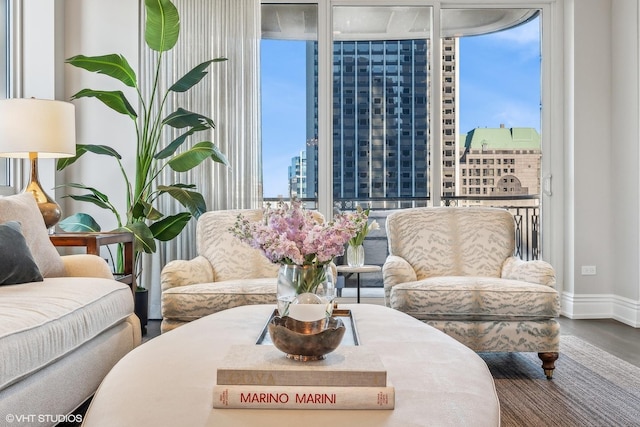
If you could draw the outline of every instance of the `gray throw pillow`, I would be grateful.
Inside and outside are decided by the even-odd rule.
[[[61,257],[56,248],[50,240],[43,218],[33,195],[29,192],[5,197],[0,197],[0,223],[11,221],[18,221],[21,225],[22,233],[37,265],[43,277],[60,277],[65,275],[65,268]]]
[[[35,262],[22,233],[20,224],[16,221],[10,221],[0,225],[0,285],[8,285],[43,281],[43,278]]]

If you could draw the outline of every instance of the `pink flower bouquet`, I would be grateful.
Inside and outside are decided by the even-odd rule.
[[[352,213],[336,215],[332,221],[323,223],[310,211],[303,209],[301,202],[297,200],[293,200],[290,205],[280,201],[275,209],[270,206],[265,207],[263,221],[257,222],[250,222],[240,214],[234,226],[230,231],[241,240],[262,251],[266,257],[274,263],[294,265],[311,265],[320,266],[331,262],[333,258],[343,254],[345,244],[356,235],[367,221],[366,211],[359,210]]]

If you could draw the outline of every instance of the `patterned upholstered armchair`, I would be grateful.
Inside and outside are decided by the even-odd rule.
[[[523,261],[513,256],[515,242],[514,219],[507,210],[493,208],[408,208],[391,214],[387,218],[387,231],[390,253],[383,267],[383,276],[386,305],[409,314],[441,330],[477,352],[538,352],[547,378],[551,379],[559,349],[559,296],[555,288],[555,273],[553,267],[544,261]]]
[[[272,263],[259,251],[238,240],[228,231],[240,213],[252,221],[261,220],[263,213],[261,209],[254,210],[238,210],[210,211],[200,216],[197,223],[196,238],[197,257],[191,260],[177,260],[169,262],[161,271],[161,285],[162,289],[161,308],[163,319],[161,329],[165,332],[183,324],[207,315],[233,307],[252,304],[276,304],[276,293],[278,266]]]

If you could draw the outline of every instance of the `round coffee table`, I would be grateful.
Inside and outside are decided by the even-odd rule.
[[[255,344],[275,305],[242,306],[219,312],[189,323],[153,339],[133,350],[118,363],[107,376],[96,393],[84,420],[83,427],[111,426],[278,426],[289,425],[295,422],[306,427],[343,425],[362,426],[500,426],[500,409],[493,379],[485,363],[476,353],[439,331],[403,313],[383,306],[366,304],[346,304],[339,307],[350,310],[357,326],[360,343],[378,353],[387,371],[387,378],[395,388],[395,410],[343,410],[213,409],[213,388],[218,367],[232,344]]]

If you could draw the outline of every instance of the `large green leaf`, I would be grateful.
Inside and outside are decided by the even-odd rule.
[[[181,135],[169,144],[162,150],[153,157],[156,159],[163,159],[168,157],[174,154],[177,149],[186,141],[187,137],[193,133],[191,130]]]
[[[206,61],[198,65],[186,74],[169,88],[169,91],[178,92],[184,92],[190,89],[198,83],[205,77],[208,72],[204,70],[206,70],[211,63],[215,62],[219,62],[226,61],[228,58],[218,58]]]
[[[136,112],[126,98],[122,91],[104,91],[88,89],[83,89],[72,96],[71,99],[73,100],[85,97],[92,97],[96,98],[115,111],[121,114],[127,115],[134,120],[138,117]]]
[[[166,117],[163,121],[163,123],[175,128],[181,128],[190,127],[194,128],[198,131],[210,128],[214,128],[214,122],[209,118],[203,115],[186,110],[180,107],[178,110]]]
[[[132,217],[135,219],[146,219],[154,221],[159,219],[163,217],[163,214],[157,210],[149,203],[143,200],[139,200],[135,205],[132,210]]]
[[[177,149],[185,142],[188,137],[198,131],[208,129],[208,127],[204,127],[200,128],[192,128],[183,134],[178,137],[164,148],[164,149],[157,153],[154,157],[156,159],[163,159],[168,157],[174,154]]]
[[[186,190],[189,188],[195,188],[191,185],[175,184],[171,186],[158,186],[159,193],[167,193],[188,209],[193,216],[197,218],[203,213],[206,212],[206,203],[202,195],[198,192]]]
[[[119,228],[113,231],[127,231],[134,234],[134,250],[137,252],[154,253],[156,250],[156,244],[152,233],[148,226],[143,221],[137,222],[129,223],[123,227]]]
[[[97,201],[89,200],[82,200],[83,196],[70,195],[68,196],[76,200],[85,201],[89,201],[96,204],[101,207],[108,209],[112,208],[109,204],[109,200],[108,196],[100,191],[93,187],[82,184],[76,183],[70,183],[57,186],[55,188],[63,187],[67,187],[81,189],[90,191],[92,193],[91,196]]]
[[[145,40],[148,46],[153,50],[160,52],[164,52],[173,48],[177,42],[180,30],[180,20],[178,11],[171,1],[167,0],[145,0],[146,13],[145,36]]]
[[[111,206],[107,204],[94,195],[90,194],[78,195],[72,194],[65,196],[77,201],[86,202],[91,203],[103,209],[112,210]]]
[[[178,214],[166,217],[161,220],[154,223],[149,227],[155,238],[161,241],[170,241],[180,234],[191,218],[191,213],[183,212]]]
[[[122,157],[116,150],[111,147],[105,145],[85,144],[84,145],[78,144],[77,147],[83,147],[87,152],[91,152],[95,154],[104,155],[114,157],[118,159],[122,159]]]
[[[208,141],[204,141],[194,145],[191,149],[190,149],[172,158],[168,163],[173,170],[179,172],[184,172],[192,169],[206,159],[210,158],[215,162],[221,163],[228,166],[228,162],[226,158],[212,142]]]
[[[76,67],[106,75],[120,81],[130,87],[136,87],[137,83],[136,74],[124,56],[116,54],[111,54],[107,55],[90,57],[82,55],[77,55],[66,60],[66,62]]]
[[[57,225],[63,230],[69,232],[97,232],[101,231],[101,227],[99,225],[90,215],[83,213],[76,213],[60,221]]]
[[[56,167],[58,171],[62,170],[75,162],[83,155],[88,152],[90,152],[101,155],[106,155],[120,159],[122,158],[120,154],[117,151],[110,147],[105,145],[81,144],[76,144],[76,154],[74,157],[66,158],[62,158],[57,161]]]

